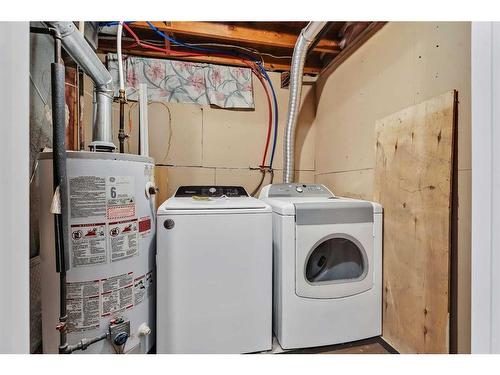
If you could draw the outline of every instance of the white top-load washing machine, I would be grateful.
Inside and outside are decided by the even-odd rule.
[[[382,302],[382,208],[378,203],[337,197],[321,184],[269,184],[261,190],[260,199],[271,205],[273,210],[274,284],[273,317],[273,328],[280,345],[285,349],[310,347],[337,344],[381,335]]]
[[[174,196],[159,206],[157,220],[157,353],[245,353],[270,350],[272,345],[272,212],[270,206],[260,200],[250,197],[242,187],[226,186],[186,186],[178,189]]]

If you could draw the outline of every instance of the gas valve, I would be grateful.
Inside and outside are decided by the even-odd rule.
[[[117,353],[122,353],[125,345],[127,341],[130,336],[130,321],[126,321],[122,318],[116,318],[110,321],[109,330],[109,337],[111,342]]]

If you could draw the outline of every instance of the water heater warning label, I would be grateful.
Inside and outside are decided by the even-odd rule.
[[[67,324],[68,332],[76,332],[98,328],[99,328],[100,318],[100,307],[99,284],[99,280],[92,281],[67,283],[67,309],[68,317]]]
[[[135,306],[143,302],[145,298],[151,297],[153,291],[152,286],[153,286],[152,271],[151,271],[146,274],[134,279],[134,304]]]
[[[108,219],[120,219],[134,217],[136,211],[135,188],[135,181],[134,176],[78,176],[69,178],[69,191],[71,219],[85,219],[89,221]]]
[[[73,267],[89,265],[103,264],[107,262],[106,251],[106,228],[105,223],[97,223],[95,224],[85,224],[71,225],[71,237],[72,259],[72,263]]]
[[[129,273],[116,276],[106,279],[101,279],[102,287],[102,316],[108,316],[115,312],[134,307],[133,291],[134,285],[133,280],[133,273],[129,271]]]
[[[111,262],[117,261],[126,258],[133,256],[138,254],[138,226],[137,219],[132,220],[127,220],[115,222],[110,222],[108,226],[109,242],[109,246],[111,254]]]
[[[79,218],[92,219],[105,217],[106,211],[106,181],[104,177],[94,176],[78,176],[69,179],[69,187],[70,209],[72,219]]]
[[[77,267],[98,265],[125,259],[138,254],[139,246],[139,238],[143,238],[151,232],[151,218],[142,218],[138,221],[136,215],[135,176],[76,176],[69,179],[70,226],[72,267]]]

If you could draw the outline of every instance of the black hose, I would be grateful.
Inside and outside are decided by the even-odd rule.
[[[66,300],[66,272],[68,268],[66,263],[68,244],[67,199],[66,164],[66,140],[65,117],[65,69],[64,65],[60,63],[61,55],[61,42],[59,33],[53,30],[54,40],[54,54],[55,62],[51,64],[52,117],[53,129],[53,182],[54,192],[60,208],[54,214],[54,231],[56,263],[56,270],[59,274],[60,282],[60,313],[58,329],[60,333],[60,339],[59,352],[62,353],[66,350],[67,345],[66,328],[67,315]]]

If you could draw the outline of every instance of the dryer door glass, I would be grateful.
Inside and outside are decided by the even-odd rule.
[[[346,238],[331,238],[323,242],[313,250],[309,256],[306,267],[306,278],[311,284],[319,283],[332,282],[336,283],[341,282],[350,282],[363,279],[367,272],[365,252],[361,249],[352,241]]]

